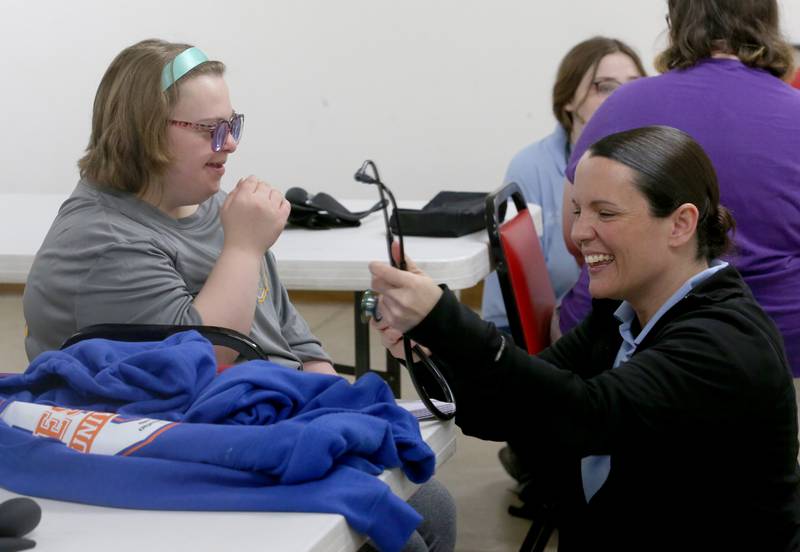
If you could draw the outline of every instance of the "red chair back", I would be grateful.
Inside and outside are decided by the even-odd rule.
[[[556,300],[549,278],[536,229],[519,186],[515,183],[509,183],[488,196],[486,202],[487,229],[490,237],[491,258],[495,266],[513,338],[519,344],[525,346],[529,353],[535,354],[550,345],[550,323]],[[513,200],[518,213],[507,222],[503,222],[508,198]]]
[[[798,69],[793,80],[791,81],[791,85],[795,88],[800,89],[800,69]]]

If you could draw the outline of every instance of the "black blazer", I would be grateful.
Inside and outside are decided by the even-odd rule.
[[[447,289],[433,311],[409,335],[433,351],[451,383],[458,402],[456,422],[466,434],[486,439],[525,443],[563,503],[576,509],[561,533],[596,549],[652,549],[761,550],[785,550],[800,529],[800,481],[795,394],[780,335],[771,320],[765,315],[735,269],[729,266],[707,279],[674,306],[654,326],[630,360],[611,371],[621,340],[613,313],[619,301],[595,301],[592,313],[577,327],[537,356],[531,356],[456,300]],[[587,505],[579,506],[579,458],[594,454],[611,454],[611,470],[608,480]]]

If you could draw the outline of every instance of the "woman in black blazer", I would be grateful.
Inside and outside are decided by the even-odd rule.
[[[571,236],[588,262],[594,310],[586,320],[539,355],[531,356],[433,282],[411,263],[407,273],[378,262],[371,264],[373,289],[381,293],[378,328],[387,347],[397,356],[402,356],[402,333],[431,350],[453,388],[458,404],[456,421],[466,434],[485,439],[523,443],[541,471],[542,488],[558,502],[560,550],[783,550],[799,546],[800,496],[795,394],[780,335],[753,297],[735,269],[717,258],[729,249],[733,217],[720,203],[716,175],[705,153],[689,135],[670,127],[646,127],[611,135],[594,144],[579,162],[573,191],[575,220]]]

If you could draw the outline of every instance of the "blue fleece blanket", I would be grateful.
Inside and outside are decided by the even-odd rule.
[[[0,485],[17,493],[107,506],[183,510],[250,510],[342,513],[354,529],[369,536],[383,551],[399,550],[422,518],[375,476],[386,468],[400,467],[413,482],[422,483],[432,476],[436,458],[420,436],[417,420],[396,404],[390,390],[378,376],[368,374],[352,384],[340,377],[298,372],[269,362],[253,361],[234,366],[216,377],[213,347],[196,332],[185,332],[158,343],[125,343],[102,340],[83,341],[65,350],[40,354],[24,374],[0,378]]]

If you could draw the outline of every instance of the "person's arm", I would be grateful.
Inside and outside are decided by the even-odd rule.
[[[336,371],[331,363],[327,361],[317,360],[311,360],[303,363],[303,371],[310,372],[334,375],[339,375]]]
[[[261,266],[265,252],[277,239],[286,224],[290,207],[280,192],[251,176],[241,180],[225,200],[220,215],[225,235],[222,251],[203,287],[194,299],[194,307],[200,315],[204,324],[230,328],[245,334],[250,334],[256,303],[256,295],[262,273]],[[218,361],[225,364],[233,362],[237,356],[234,351],[218,348]]]
[[[588,320],[538,356],[530,356],[522,349],[509,345],[509,340],[460,304],[452,293],[445,291],[440,301],[425,319],[407,333],[410,337],[428,346],[439,359],[456,393],[457,409],[456,421],[465,434],[497,441],[528,441],[532,435],[552,449],[580,456],[611,453],[616,438],[629,434],[632,425],[639,424],[628,415],[634,410],[642,423],[640,438],[644,438],[644,426],[669,423],[670,416],[677,418],[684,415],[679,387],[691,381],[678,379],[669,371],[677,367],[673,360],[677,351],[666,345],[635,357],[635,361],[610,371],[614,350],[595,357],[587,354],[596,343],[588,333]],[[587,376],[558,363],[581,362],[582,358]],[[693,338],[691,343],[685,341],[681,344],[692,348],[698,339]],[[599,370],[598,374],[588,374],[591,369]],[[597,366],[601,358],[605,358],[603,366]],[[702,397],[702,391],[698,389],[697,398]],[[654,418],[652,409],[660,412]]]
[[[265,258],[269,287],[268,297],[275,317],[274,324],[282,339],[290,348],[292,354],[302,362],[304,371],[332,374],[337,374],[330,358],[325,352],[318,338],[312,334],[308,324],[291,301],[285,287],[279,279],[276,259],[272,253],[268,252]]]
[[[557,354],[549,353],[566,365],[561,370],[545,360],[529,356],[526,351],[514,345],[509,337],[499,332],[493,324],[483,321],[473,312],[460,304],[450,291],[441,289],[421,272],[411,260],[407,259],[409,272],[403,272],[382,263],[371,263],[370,268],[373,275],[372,288],[381,293],[378,310],[382,321],[384,343],[399,350],[399,339],[403,332],[422,345],[427,346],[442,363],[442,369],[457,394],[457,423],[468,433],[485,439],[506,440],[519,428],[510,421],[529,418],[530,402],[525,391],[534,373],[540,378],[539,387],[558,389],[549,379],[583,380],[577,372],[588,365],[586,335],[575,334],[562,338],[557,345]],[[396,243],[393,251],[397,257]]]
[[[571,238],[571,231],[574,221],[575,216],[571,193],[572,185],[570,181],[565,180],[563,184],[562,215],[562,230],[563,236],[567,249],[575,258],[579,266],[584,265],[584,259],[578,247]]]
[[[588,316],[592,308],[592,302],[591,295],[589,291],[589,278],[587,266],[583,266],[580,271],[578,279],[571,289],[561,298],[559,305],[558,319],[559,329],[562,334],[568,332]]]
[[[482,319],[476,314],[459,303],[446,287],[441,288],[420,270],[410,258],[406,257],[407,271],[402,271],[383,263],[374,262],[369,265],[372,276],[371,288],[380,293],[377,316],[379,321],[373,321],[373,327],[382,332],[383,342],[394,356],[402,357],[402,337],[404,333],[413,336],[422,329],[439,330],[432,337],[428,334],[425,339],[417,339],[418,343],[454,362],[468,361],[472,355],[485,356],[484,349],[500,345],[500,333],[493,324]],[[561,367],[584,375],[590,374],[581,365],[588,357],[575,344],[574,337],[570,340],[560,340],[540,354],[546,358],[550,355],[556,359]],[[589,339],[584,335],[593,327],[587,322],[582,330],[575,334],[583,340]],[[392,245],[392,252],[395,258],[399,257],[399,245],[395,241]]]
[[[494,440],[530,440],[532,435],[549,447],[574,455],[610,454],[630,444],[652,442],[655,435],[703,439],[702,446],[730,447],[728,427],[748,427],[787,395],[781,389],[792,389],[777,378],[789,381],[778,347],[764,338],[768,333],[753,326],[760,317],[709,304],[686,304],[681,314],[675,313],[651,330],[641,348],[630,360],[611,370],[619,345],[613,314],[615,302],[597,302],[591,316],[558,342],[534,358],[518,348],[499,345],[496,330],[479,320],[470,310],[458,304],[452,293],[445,292],[433,311],[408,335],[429,347],[449,365],[449,375],[457,381],[458,422],[466,434]]]
[[[791,382],[779,346],[765,339],[769,332],[753,326],[764,314],[732,308],[744,299],[728,297],[725,307],[696,301],[676,306],[651,331],[630,360],[612,369],[620,343],[612,301],[596,302],[590,317],[538,356],[531,356],[459,302],[449,290],[442,290],[409,263],[411,272],[403,272],[381,263],[372,263],[373,288],[382,293],[379,311],[389,326],[431,349],[456,393],[457,408],[456,421],[466,433],[483,439],[525,441],[535,435],[540,442],[569,455],[612,454],[621,448],[651,442],[660,435],[675,439],[692,436],[699,446],[709,446],[713,439],[729,440],[729,433],[723,430],[733,424],[745,427],[768,411],[770,400],[791,398]],[[721,441],[711,446],[729,447]]]
[[[459,303],[450,291],[446,290],[431,313],[407,334],[412,338],[429,347],[447,368],[447,375],[457,393],[457,422],[465,433],[485,439],[503,441],[528,438],[528,432],[535,429],[557,442],[561,436],[558,423],[546,424],[561,416],[575,418],[568,410],[575,408],[585,384],[585,377],[591,376],[598,367],[591,360],[591,340],[588,327],[581,326],[538,355],[531,356],[522,348],[514,345],[510,337],[498,331],[493,325],[482,320],[472,311]]]

